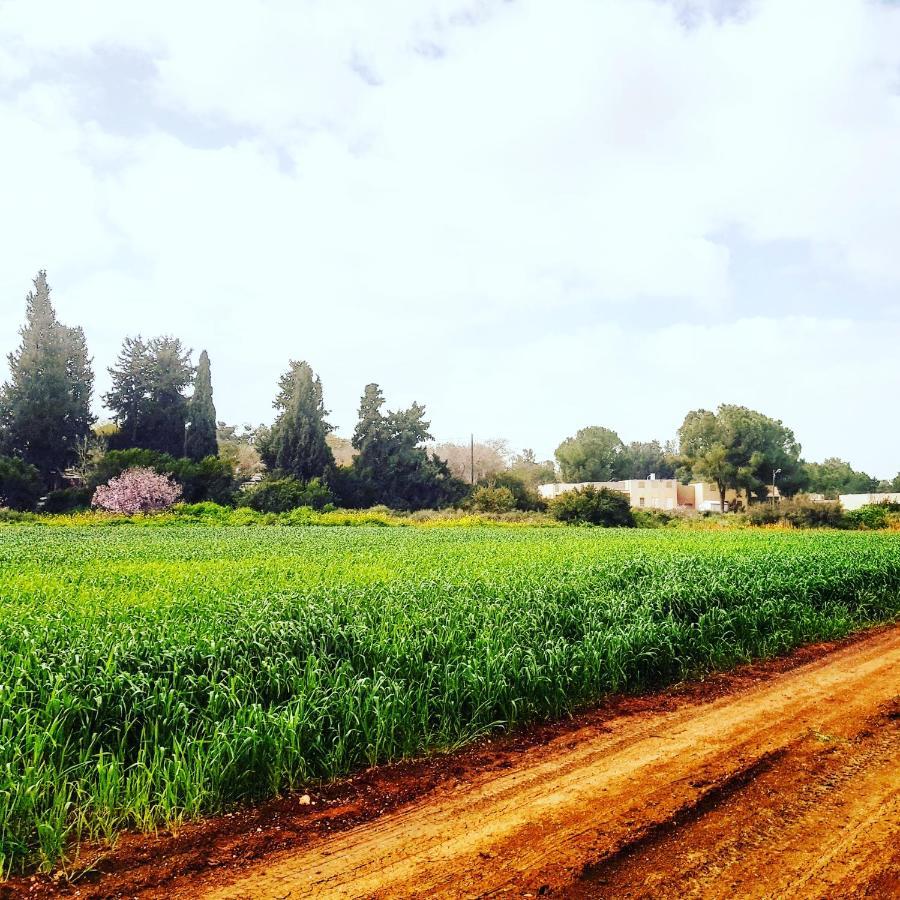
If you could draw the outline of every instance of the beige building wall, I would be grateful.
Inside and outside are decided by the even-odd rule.
[[[720,490],[713,484],[705,484],[699,481],[692,484],[681,484],[674,478],[635,478],[628,481],[584,481],[577,484],[542,484],[537,489],[546,501],[566,492],[590,486],[599,489],[604,487],[627,495],[634,509],[693,509],[711,512],[721,510]],[[730,489],[724,493],[726,504],[738,499],[740,494]]]
[[[674,479],[648,479],[650,478],[608,482],[560,483],[539,486],[539,492],[544,499],[551,499],[565,492],[591,486],[597,489],[604,488],[628,494],[632,507],[670,510],[681,508],[704,510],[718,510],[720,506],[720,497],[718,489],[714,484],[695,483],[684,486]],[[738,495],[733,489],[726,492],[726,503],[736,499]]]

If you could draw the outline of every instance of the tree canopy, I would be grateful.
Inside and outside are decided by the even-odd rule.
[[[620,477],[621,457],[625,449],[624,445],[618,434],[610,429],[598,426],[591,426],[579,430],[574,437],[569,437],[558,446],[555,452],[563,481],[572,483],[613,481]]]
[[[715,483],[719,490],[724,510],[726,492],[729,488],[746,494],[749,500],[763,500],[768,496],[773,477],[777,477],[777,485],[783,494],[791,496],[806,485],[806,472],[800,457],[800,447],[792,431],[781,422],[742,406],[722,404],[715,413],[702,409],[689,412],[679,430],[682,473],[699,480]]]
[[[464,495],[466,487],[459,479],[454,478],[445,462],[429,454],[425,445],[433,439],[429,432],[429,422],[425,420],[425,407],[415,402],[407,409],[383,413],[384,397],[378,385],[373,383],[366,386],[359,408],[359,420],[353,436],[353,446],[358,452],[353,463],[354,488],[358,504],[378,503],[401,509],[437,508],[456,501]]]
[[[622,479],[644,479],[653,473],[659,478],[674,478],[677,464],[676,456],[672,447],[661,445],[659,441],[654,440],[647,442],[634,441],[625,446],[618,459],[618,477]]]
[[[183,346],[179,339],[169,336],[158,337],[146,342],[138,336],[126,338],[116,364],[108,370],[112,380],[111,389],[103,396],[107,407],[113,412],[120,431],[109,442],[115,449],[142,448],[180,457],[185,455],[185,432],[188,413],[188,401],[183,391],[192,383],[195,371],[190,359],[191,351]]]
[[[822,494],[828,499],[836,499],[840,494],[867,493],[876,490],[878,483],[876,479],[864,472],[854,470],[850,463],[835,457],[830,457],[819,463],[806,463],[806,470],[809,491]]]

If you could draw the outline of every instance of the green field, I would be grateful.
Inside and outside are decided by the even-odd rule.
[[[148,828],[348,772],[356,767],[454,745],[488,729],[561,714],[610,692],[642,690],[757,656],[775,655],[808,640],[833,637],[900,614],[900,537],[875,533],[620,531],[587,529],[183,528],[45,528],[25,526],[0,528],[0,857],[5,871],[56,863],[76,839],[113,836],[122,827]]]

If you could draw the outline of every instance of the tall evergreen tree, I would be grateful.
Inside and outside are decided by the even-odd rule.
[[[10,377],[0,392],[0,416],[3,449],[37,468],[48,485],[58,484],[64,469],[76,460],[78,444],[89,434],[94,418],[90,410],[93,376],[83,329],[59,324],[51,301],[46,272],[42,270],[34,280],[34,288],[26,298],[26,322],[20,331],[21,341],[19,348],[8,356]]]
[[[104,399],[108,407],[114,412],[120,431],[111,445],[118,449],[137,447],[167,453],[177,458],[184,455],[188,402],[183,391],[192,383],[194,372],[189,352],[176,337],[164,336],[145,342],[140,338],[126,340],[115,367],[109,369],[113,384]]]
[[[189,422],[185,442],[185,456],[198,461],[210,456],[218,456],[218,448],[216,436],[216,411],[214,406],[209,357],[205,349],[201,354],[194,384],[194,391],[188,407]]]
[[[353,447],[359,451],[353,463],[358,501],[362,503],[382,503],[399,509],[414,509],[443,506],[458,500],[465,491],[465,485],[453,476],[443,460],[429,455],[424,446],[431,438],[428,422],[424,419],[425,407],[416,403],[406,410],[383,412],[384,398],[378,384],[368,384],[360,403],[359,420],[353,436]]]
[[[307,362],[291,360],[289,369],[280,379],[279,392],[273,405],[279,412],[273,427],[258,446],[262,459],[270,469],[281,470],[305,481],[315,477],[327,476],[334,467],[333,454],[326,441],[326,436],[334,429],[326,422],[321,383]]]
[[[384,435],[384,417],[381,410],[385,402],[383,394],[378,384],[371,383],[365,386],[363,397],[361,397],[357,424],[351,441],[352,447],[362,454],[371,453],[379,444]]]
[[[117,450],[140,446],[139,441],[142,426],[147,416],[150,396],[149,373],[149,347],[139,334],[136,338],[126,337],[114,367],[107,368],[112,380],[112,388],[104,396],[104,403],[115,415],[120,430],[111,443]]]

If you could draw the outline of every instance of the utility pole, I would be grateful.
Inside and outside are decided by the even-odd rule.
[[[782,468],[778,468],[773,471],[772,481],[771,500],[773,507],[776,501],[775,493],[775,489],[776,477],[782,472]]]
[[[474,486],[474,434],[470,432],[470,485]]]

